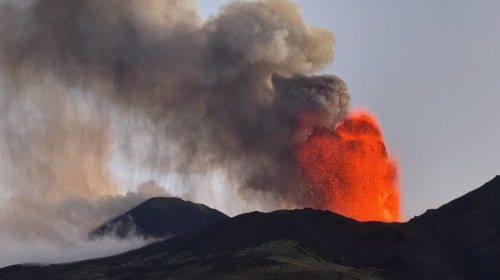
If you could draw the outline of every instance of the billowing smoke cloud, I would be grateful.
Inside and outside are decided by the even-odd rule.
[[[122,186],[115,181],[109,168],[109,161],[116,154],[126,161],[157,174],[175,174],[182,177],[221,175],[229,188],[226,193],[212,192],[225,197],[213,206],[232,215],[247,209],[238,208],[239,201],[252,201],[261,210],[304,205],[304,193],[298,183],[292,149],[294,143],[303,139],[302,125],[319,124],[330,128],[345,116],[349,98],[344,82],[335,76],[307,76],[325,66],[333,57],[334,35],[327,30],[307,25],[301,19],[299,5],[283,0],[233,2],[221,8],[219,13],[204,21],[199,15],[193,2],[172,0],[77,0],[71,1],[43,0],[11,1],[5,0],[0,3],[0,63],[1,82],[0,111],[1,187],[6,201],[2,218],[9,222],[7,233],[21,232],[21,238],[55,238],[62,235],[53,226],[63,223],[87,230],[103,219],[118,208],[104,206],[111,201],[124,200]],[[205,204],[201,195],[206,190],[187,186],[184,193]],[[306,118],[308,112],[314,112],[314,118]],[[24,217],[16,221],[12,216]]]

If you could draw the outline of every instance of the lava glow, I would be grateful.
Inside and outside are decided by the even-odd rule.
[[[348,116],[332,130],[324,127],[315,127],[310,130],[305,141],[295,145],[295,155],[304,177],[304,184],[307,189],[307,203],[314,207],[329,210],[360,221],[383,221],[387,222],[400,221],[400,200],[398,172],[396,159],[388,155],[380,130],[374,117],[362,111],[355,111]]]

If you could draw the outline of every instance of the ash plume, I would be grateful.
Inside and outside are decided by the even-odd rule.
[[[1,176],[0,183],[7,196],[7,212],[24,204],[20,212],[32,207],[28,212],[46,205],[59,209],[73,196],[94,205],[104,197],[116,196],[123,192],[109,168],[109,162],[115,152],[121,154],[126,161],[159,174],[177,174],[183,177],[221,171],[230,189],[223,205],[211,205],[231,214],[241,211],[236,205],[240,201],[251,200],[263,210],[302,205],[304,200],[297,178],[292,146],[303,138],[300,126],[305,124],[332,127],[346,115],[349,98],[345,83],[334,75],[308,76],[325,66],[333,58],[334,36],[330,31],[303,23],[298,4],[283,0],[229,3],[205,21],[198,14],[196,4],[190,1],[162,0],[76,0],[72,1],[42,0],[15,1],[3,0],[0,4],[0,69],[1,76],[0,127]],[[202,188],[186,188],[185,194],[199,200]],[[298,117],[307,112],[316,112],[318,117],[304,121]],[[50,225],[58,216],[48,213],[43,219]],[[82,207],[82,215],[89,212]]]

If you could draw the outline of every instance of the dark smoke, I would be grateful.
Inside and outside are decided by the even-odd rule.
[[[305,112],[317,112],[320,118],[307,121],[331,127],[345,116],[349,98],[344,82],[335,76],[307,76],[325,66],[333,58],[334,36],[328,30],[306,25],[302,20],[298,4],[283,0],[274,0],[250,2],[231,2],[206,21],[201,19],[193,2],[172,0],[76,0],[70,1],[52,0],[4,1],[0,2],[0,68],[2,80],[0,106],[2,138],[0,144],[3,168],[1,183],[11,202],[21,197],[28,197],[42,205],[60,205],[70,196],[78,196],[93,201],[105,195],[119,195],[120,189],[107,167],[114,151],[118,151],[128,161],[161,174],[204,175],[221,171],[231,188],[230,203],[224,210],[235,213],[231,208],[240,201],[265,198],[255,203],[268,210],[288,205],[292,206],[303,205],[303,194],[298,185],[292,145],[303,138],[296,125]],[[189,189],[187,193],[194,197],[200,189]],[[144,139],[137,141],[137,135],[143,135]]]

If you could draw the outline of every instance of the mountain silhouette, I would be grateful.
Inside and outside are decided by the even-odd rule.
[[[156,197],[146,201],[116,218],[109,221],[89,232],[89,237],[92,239],[105,236],[116,236],[122,238],[139,235],[144,237],[161,238],[175,236],[196,230],[218,221],[224,220],[230,217],[217,210],[208,207],[202,204],[198,204],[177,198],[169,197]]]
[[[327,211],[309,209],[293,210],[281,210],[269,213],[254,212],[240,215],[179,236],[115,256],[72,263],[45,266],[27,265],[14,265],[0,270],[0,279],[250,279],[496,279],[500,279],[500,177],[498,176],[481,187],[437,209],[428,211],[422,215],[404,223],[361,222]]]

